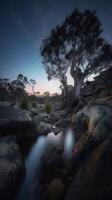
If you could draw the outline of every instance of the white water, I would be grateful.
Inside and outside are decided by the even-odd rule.
[[[68,130],[65,135],[64,140],[64,158],[66,166],[70,167],[68,166],[70,166],[72,153],[75,142],[75,138],[73,133],[71,129],[68,129]]]
[[[46,137],[44,136],[40,136],[35,143],[32,148],[25,162],[26,170],[26,176],[22,187],[19,193],[17,200],[34,200],[34,196],[33,193],[35,186],[35,176],[38,177],[40,171],[41,165],[41,159],[44,153],[46,148],[50,143],[54,145],[60,142],[61,138],[61,133],[56,136],[55,136],[53,132],[52,133],[48,133],[50,134]],[[38,181],[37,179],[36,181]],[[36,183],[37,185],[37,182]]]
[[[39,175],[39,174],[41,167],[41,159],[46,149],[47,145],[51,145],[49,144],[56,145],[62,143],[62,133],[58,134],[59,135],[54,135],[53,131],[52,133],[48,133],[50,134],[46,136],[48,137],[42,136],[40,136],[35,143],[32,148],[25,162],[26,170],[26,176],[22,187],[19,193],[17,200],[34,200],[34,196],[33,192],[35,188],[35,180],[37,185],[37,178]],[[68,163],[69,158],[70,160],[70,155],[71,155],[74,142],[73,133],[70,131],[72,130],[68,130],[65,136],[64,141],[64,156]]]
[[[17,200],[33,200],[33,196],[34,182],[35,175],[36,175],[36,177],[39,172],[41,165],[41,159],[45,149],[46,145],[46,137],[44,136],[40,136],[37,140],[35,144],[33,146],[27,159],[26,160],[25,164],[26,168],[26,175],[25,180],[18,196]]]

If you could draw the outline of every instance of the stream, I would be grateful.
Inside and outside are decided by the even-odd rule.
[[[36,177],[40,177],[40,174],[42,157],[44,154],[48,145],[52,144],[54,146],[59,144],[63,145],[64,149],[64,160],[65,160],[67,165],[69,165],[73,147],[74,143],[74,139],[72,131],[69,129],[66,133],[63,140],[63,134],[62,132],[55,136],[53,132],[48,134],[47,136],[40,136],[36,141],[32,147],[29,154],[26,159],[25,162],[26,172],[26,176],[23,184],[18,195],[17,200],[33,200],[35,199],[34,195],[35,181],[35,176],[36,178],[36,186],[38,181]],[[37,195],[36,198],[37,199],[38,199]]]

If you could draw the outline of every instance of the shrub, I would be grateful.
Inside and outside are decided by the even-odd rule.
[[[45,106],[45,111],[46,113],[50,113],[51,111],[51,105],[48,103],[46,103]]]
[[[36,108],[37,106],[36,102],[32,102],[32,107]]]
[[[26,99],[22,99],[20,103],[20,108],[24,109],[28,109],[28,100]]]

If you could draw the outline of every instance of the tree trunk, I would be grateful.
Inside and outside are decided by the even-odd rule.
[[[77,77],[77,81],[76,79],[74,89],[75,95],[75,99],[78,99],[81,104],[85,104],[86,102],[86,101],[83,97],[81,92],[83,83],[85,78],[85,76],[82,76],[79,80]]]

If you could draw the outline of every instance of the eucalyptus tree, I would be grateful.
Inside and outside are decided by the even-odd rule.
[[[68,69],[68,62],[65,58],[66,52],[66,47],[64,43],[65,38],[64,37],[65,27],[63,26],[60,27],[58,24],[55,29],[51,30],[51,32],[49,36],[47,36],[47,38],[42,41],[42,44],[40,50],[41,50],[41,54],[43,58],[43,63],[45,70],[47,74],[48,80],[54,79],[58,79],[60,82],[62,86],[63,90],[66,95],[67,91],[67,78],[66,74]]]
[[[52,30],[50,34],[43,42],[41,48],[41,54],[43,57],[43,63],[46,71],[48,75],[48,79],[56,78],[59,79],[64,88],[67,84],[67,80],[66,73],[69,67],[70,69],[70,73],[74,81],[74,94],[75,98],[77,98],[81,101],[82,98],[81,93],[81,89],[84,83],[92,73],[93,74],[100,72],[104,69],[106,69],[112,66],[112,46],[106,42],[102,35],[103,30],[102,25],[96,14],[96,11],[84,10],[86,11],[80,11],[76,8],[71,15],[67,16],[62,25],[58,26]]]

